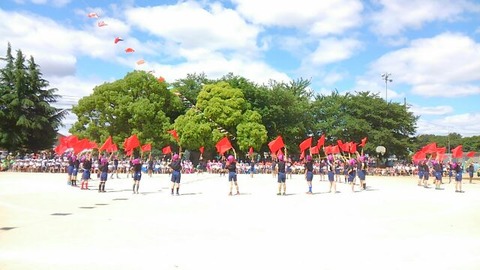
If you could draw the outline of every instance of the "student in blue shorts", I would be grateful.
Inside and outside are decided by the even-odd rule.
[[[278,187],[278,191],[277,195],[286,195],[286,163],[285,163],[283,154],[279,154],[277,158],[278,158],[278,163],[276,164],[277,176]],[[283,190],[283,194],[282,192]]]
[[[235,158],[231,155],[229,155],[227,159],[226,166],[227,171],[228,169],[228,180],[230,184],[230,188],[229,193],[230,197],[232,195],[233,185],[235,185],[236,191],[236,195],[239,195],[239,189],[237,181],[236,162]]]
[[[139,194],[138,189],[139,191],[139,186],[142,175],[142,169],[143,163],[142,163],[140,158],[135,158],[137,159],[132,160],[133,172],[133,181],[134,179],[133,188],[133,194]]]
[[[78,187],[77,186],[77,177],[79,169],[80,163],[80,162],[75,154],[73,157],[74,162],[73,163],[72,181],[71,179],[72,186]]]
[[[333,155],[329,154],[327,158],[327,170],[328,180],[330,184],[330,187],[329,192],[332,193],[332,189],[334,194],[336,193],[336,184],[335,177],[336,167],[336,163],[334,159]]]
[[[467,171],[469,176],[469,183],[472,184],[474,172],[474,167],[473,163],[469,163],[471,164],[467,167]]]
[[[182,168],[180,156],[178,154],[174,154],[172,158],[172,160],[169,166],[172,170],[171,181],[172,182],[171,195],[174,195],[174,191],[176,188],[176,196],[180,195],[179,192],[180,183],[181,179],[181,172]]]
[[[424,172],[425,174],[423,163],[425,162],[424,160],[420,160],[417,166],[418,174],[418,184],[416,185],[421,186],[422,186],[422,181],[424,177]]]
[[[464,192],[462,189],[462,176],[463,170],[461,164],[462,163],[456,162],[452,164],[452,166],[455,172],[455,192],[461,193],[465,193]]]
[[[81,166],[83,170],[81,182],[81,189],[84,190],[88,190],[88,180],[89,180],[91,175],[92,163],[91,155],[92,154],[88,153],[81,159]]]
[[[309,155],[307,155],[305,159],[306,161],[304,165],[305,169],[305,178],[307,182],[308,186],[308,189],[307,194],[313,194],[312,191],[313,170],[313,164],[312,157]]]
[[[357,163],[357,175],[360,181],[360,187],[362,190],[366,190],[366,176],[367,162],[365,156],[361,155],[362,156],[359,156]]]
[[[435,189],[437,190],[441,190],[441,188],[440,186],[442,181],[443,171],[443,164],[438,160],[434,160],[433,163],[433,168],[435,179]]]
[[[353,158],[348,161],[348,165],[346,170],[347,172],[348,182],[351,186],[351,189],[353,193],[354,191],[356,172],[356,165],[355,158],[354,160]]]
[[[72,179],[74,163],[74,156],[73,152],[67,155],[68,166],[67,167],[67,184],[70,185],[72,184]]]

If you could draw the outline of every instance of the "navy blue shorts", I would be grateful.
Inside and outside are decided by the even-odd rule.
[[[108,173],[106,172],[101,172],[100,179],[102,181],[106,181],[108,178]]]
[[[89,180],[90,178],[90,170],[84,170],[82,175],[82,179],[85,180]]]
[[[67,169],[67,173],[68,175],[72,175],[73,173],[73,171],[74,167],[72,166],[68,166]]]
[[[285,183],[286,181],[286,173],[280,172],[279,171],[277,178],[277,182],[280,183]]]
[[[424,175],[423,179],[425,180],[429,180],[429,172],[424,172],[424,173],[423,177]]]
[[[435,176],[436,180],[442,180],[442,173],[440,172],[435,172]]]
[[[328,174],[328,180],[331,182],[335,181],[334,180],[334,172],[333,171],[329,171]]]
[[[135,178],[133,179],[137,181],[141,180],[142,174],[140,170],[139,172],[135,172],[133,178]]]
[[[306,178],[307,181],[312,181],[313,179],[313,172],[309,171],[307,171]]]
[[[357,173],[351,173],[353,174],[348,174],[348,182],[353,182],[355,178],[356,174]]]
[[[237,175],[236,172],[229,172],[228,175],[228,181],[235,181],[236,183],[237,179]]]
[[[180,183],[181,179],[181,173],[178,171],[173,171],[172,174],[171,178],[171,182],[178,183]]]
[[[72,172],[73,177],[74,176],[77,176],[78,172],[78,168],[74,168]]]
[[[361,170],[360,169],[357,173],[358,176],[360,180],[364,180],[366,179],[366,175],[365,171]]]
[[[469,172],[469,177],[472,178],[473,176],[473,172]]]
[[[455,181],[461,182],[462,180],[462,173],[457,173],[455,177]]]
[[[418,171],[418,175],[419,179],[423,179],[424,175],[425,172],[423,171]]]

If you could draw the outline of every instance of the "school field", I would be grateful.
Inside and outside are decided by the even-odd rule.
[[[338,183],[337,194],[328,193],[328,183],[315,176],[312,195],[304,194],[307,189],[305,180],[299,175],[287,180],[287,196],[276,196],[277,184],[271,175],[256,175],[253,179],[246,175],[239,175],[240,196],[228,196],[228,183],[225,177],[206,174],[182,175],[181,196],[170,196],[168,175],[142,176],[140,194],[131,194],[132,182],[126,178],[107,180],[106,193],[97,193],[98,180],[90,181],[90,190],[82,190],[66,185],[66,174],[35,174],[2,172],[0,176],[0,269],[69,269],[330,269],[480,269],[480,181],[469,184],[464,181],[464,193],[454,193],[454,183],[441,185],[444,190],[419,188],[414,177],[367,177],[368,191],[352,193],[347,185]]]

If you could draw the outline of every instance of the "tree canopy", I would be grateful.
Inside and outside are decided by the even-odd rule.
[[[39,67],[32,56],[27,60],[21,50],[17,50],[16,57],[13,57],[10,43],[8,45],[6,57],[1,59],[6,62],[4,68],[0,69],[0,119],[0,147],[12,151],[23,151],[27,150],[35,151],[49,149],[55,144],[57,136],[57,132],[65,116],[66,112],[51,105],[57,101],[59,96],[55,94],[58,90],[55,88],[49,88],[49,82],[42,78],[42,74]]]

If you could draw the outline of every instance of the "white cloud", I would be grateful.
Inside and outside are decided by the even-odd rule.
[[[230,59],[227,59],[222,55],[218,53],[211,53],[207,55],[200,54],[196,60],[174,65],[152,64],[153,69],[156,71],[155,75],[164,77],[167,81],[171,82],[177,79],[185,78],[187,74],[203,72],[210,78],[218,78],[230,72],[236,74],[240,74],[244,77],[258,83],[267,83],[269,79],[281,81],[288,81],[292,80],[286,74],[277,71],[262,62],[240,57],[234,57]]]
[[[460,134],[464,137],[478,136],[480,128],[480,121],[477,120],[480,119],[480,113],[467,113],[465,114],[451,115],[441,118],[431,120],[427,120],[421,117],[418,122],[417,134],[431,134],[446,135],[450,133],[455,132]]]
[[[374,32],[382,36],[388,36],[400,34],[407,29],[418,29],[428,22],[441,21],[450,21],[462,19],[461,13],[473,11],[479,12],[480,6],[476,3],[465,0],[454,1],[448,0],[411,0],[407,1],[399,0],[376,0],[382,7],[382,11],[372,14],[372,27]]]
[[[453,107],[445,105],[441,106],[425,107],[420,106],[416,104],[412,104],[410,108],[410,111],[419,116],[426,115],[444,115],[452,113],[454,111]]]
[[[391,85],[387,85],[387,89],[385,89],[385,84],[380,83],[381,79],[380,75],[376,75],[378,76],[363,77],[356,80],[353,90],[358,92],[362,91],[367,91],[376,94],[381,98],[385,99],[385,97],[390,101],[404,97],[405,95],[396,91],[391,89]]]
[[[412,92],[422,96],[431,96],[456,97],[476,94],[480,94],[480,61],[473,61],[473,59],[480,59],[480,44],[468,37],[461,34],[451,33],[444,33],[431,38],[419,39],[411,41],[409,46],[386,54],[371,64],[371,74],[380,74],[386,70],[392,73],[395,81],[403,84],[412,85]]]
[[[243,50],[245,53],[257,51],[256,39],[260,30],[258,27],[247,24],[234,10],[224,8],[218,4],[211,5],[209,11],[196,2],[189,1],[169,6],[159,6],[144,8],[133,8],[126,11],[127,20],[133,25],[156,36],[172,41],[182,48],[187,49],[200,49],[213,51],[218,50]]]
[[[344,39],[330,38],[321,39],[317,48],[311,55],[309,58],[311,62],[315,65],[324,65],[341,61],[349,58],[354,55],[355,51],[361,48],[361,44],[359,40],[348,38]]]
[[[348,30],[359,26],[362,22],[361,13],[363,9],[362,2],[357,0],[335,0],[329,1],[307,0],[288,1],[266,0],[233,0],[232,2],[236,5],[236,9],[240,14],[253,23],[269,27],[285,27],[296,28],[315,35],[341,34]]]
[[[66,5],[72,1],[70,0],[51,0],[53,1],[45,0],[32,0],[28,1],[24,0],[14,0],[15,3],[20,4],[26,4],[26,2],[30,2],[37,5],[41,5],[50,4],[56,7],[62,7]]]

